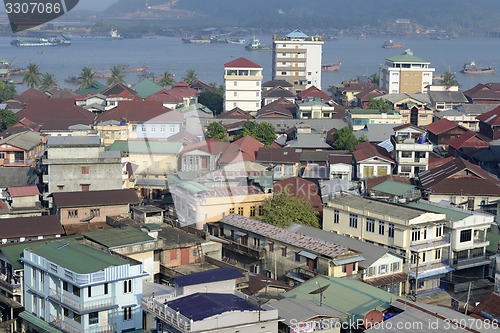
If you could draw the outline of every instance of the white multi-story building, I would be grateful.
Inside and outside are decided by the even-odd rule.
[[[430,67],[430,62],[414,56],[412,50],[407,50],[402,54],[387,58],[386,59],[385,64],[380,66],[379,71],[380,75],[379,86],[388,93],[407,93],[411,94],[416,93],[423,93],[427,91],[426,87],[432,84],[432,78],[435,68]]]
[[[147,275],[143,270],[143,263],[115,254],[111,254],[72,240],[67,242],[56,241],[25,249],[22,260],[24,265],[24,314],[19,315],[24,319],[24,326],[39,325],[40,319],[67,333],[98,332],[122,332],[138,330],[142,329],[142,315],[141,302],[143,277]]]
[[[225,91],[224,96],[224,110],[229,111],[237,107],[248,112],[257,111],[261,106],[261,85],[263,77],[263,67],[245,58],[241,57],[224,65],[224,87]]]
[[[273,59],[272,76],[273,80],[285,80],[292,84],[294,93],[298,93],[314,85],[321,90],[321,73],[322,53],[323,39],[319,36],[308,36],[299,30],[295,30],[284,37],[274,36],[273,41]]]
[[[416,177],[418,173],[428,169],[429,157],[433,150],[433,145],[427,139],[425,130],[409,124],[394,127],[395,133],[391,138],[394,148],[394,159],[397,165],[397,175],[404,176],[411,178]]]

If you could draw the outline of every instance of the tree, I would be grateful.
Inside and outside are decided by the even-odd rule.
[[[228,141],[228,137],[227,132],[223,125],[217,122],[213,122],[207,126],[206,127],[206,135],[208,138],[212,138],[216,139],[220,141],[226,142]]]
[[[333,136],[333,144],[337,150],[347,150],[351,152],[354,151],[355,146],[360,142],[356,137],[350,127],[343,127],[335,132]]]
[[[18,118],[16,114],[13,112],[9,110],[4,109],[0,109],[0,126],[1,130],[4,130],[10,126],[18,122]]]
[[[192,84],[193,83],[198,79],[197,76],[197,75],[194,69],[188,69],[185,74],[182,80],[188,84]]]
[[[85,66],[82,70],[82,71],[78,77],[79,89],[83,89],[88,87],[95,81],[96,75],[96,74],[91,67]]]
[[[198,98],[198,102],[204,105],[213,111],[214,115],[218,115],[222,113],[223,109],[223,97],[217,93],[206,90],[202,92],[201,92]]]
[[[212,83],[207,84],[211,87],[215,89],[215,93],[220,94],[222,97],[224,94],[224,86],[222,85],[220,85],[214,82],[210,82]]]
[[[117,83],[122,83],[124,82],[124,78],[123,67],[119,65],[114,65],[111,69],[111,76],[106,80],[107,85],[113,85]]]
[[[44,73],[41,78],[41,82],[40,87],[42,91],[46,91],[52,88],[58,87],[58,83],[57,80],[53,74],[49,73]]]
[[[41,79],[40,75],[41,75],[38,65],[35,64],[35,63],[31,63],[27,65],[27,70],[24,74],[22,81],[23,83],[32,88],[38,87],[41,83]]]
[[[318,213],[312,206],[310,202],[302,198],[292,196],[285,190],[273,194],[273,197],[266,199],[263,203],[263,215],[261,219],[263,222],[284,228],[290,226],[292,222],[319,228]]]
[[[371,74],[368,78],[369,82],[378,86],[379,85],[379,81],[380,77],[378,73],[375,73]]]
[[[3,102],[12,99],[16,94],[17,93],[14,85],[9,83],[0,81],[0,102]]]
[[[444,72],[440,81],[440,84],[448,86],[459,86],[459,84],[454,73],[450,71],[446,71],[445,74]]]
[[[271,124],[263,122],[258,124],[253,121],[247,121],[243,124],[243,128],[240,132],[236,138],[237,139],[241,138],[248,135],[263,143],[267,148],[273,143],[276,138],[276,132],[274,128]]]
[[[175,80],[173,79],[174,75],[170,72],[171,71],[165,70],[161,76],[160,80],[157,83],[163,87],[170,86],[174,86],[175,84]]]
[[[384,110],[384,111],[391,110],[392,108],[391,104],[386,101],[386,100],[378,98],[379,99],[371,99],[368,103],[368,107],[369,109]]]

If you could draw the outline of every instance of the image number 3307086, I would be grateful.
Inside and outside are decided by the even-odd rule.
[[[9,0],[4,0],[5,10],[8,16],[11,28],[14,33],[26,30],[43,24],[53,20],[63,15],[72,9],[78,4],[79,0]]]

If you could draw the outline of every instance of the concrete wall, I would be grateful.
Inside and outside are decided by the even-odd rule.
[[[65,225],[68,224],[80,224],[85,223],[80,220],[91,215],[92,215],[91,209],[99,209],[99,216],[95,216],[89,223],[102,222],[106,222],[106,216],[120,215],[129,213],[129,204],[124,205],[106,206],[83,207],[63,208],[57,209],[57,213],[60,217],[61,224]],[[69,217],[69,211],[74,211],[77,210],[77,216],[73,217]]]

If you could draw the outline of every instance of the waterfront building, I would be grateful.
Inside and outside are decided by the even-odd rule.
[[[430,62],[422,59],[415,56],[411,50],[407,50],[402,54],[387,58],[386,59],[385,64],[380,66],[379,71],[380,78],[379,82],[379,86],[388,93],[422,93],[426,92],[426,87],[432,84],[432,78],[435,68],[430,67]]]
[[[323,39],[319,36],[308,36],[299,30],[295,30],[283,37],[275,35],[273,38],[273,49],[272,76],[273,80],[285,80],[293,85],[292,92],[298,93],[314,85],[321,90],[321,76],[322,54]]]
[[[261,106],[261,97],[262,91],[261,85],[263,77],[263,67],[245,58],[241,57],[225,64],[224,65],[224,110],[229,111],[237,107],[248,112],[256,112]]]

